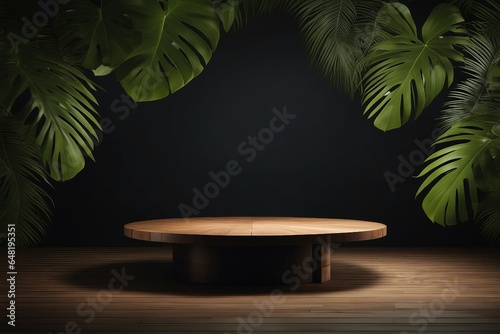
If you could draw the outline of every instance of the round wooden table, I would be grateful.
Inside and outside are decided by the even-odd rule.
[[[126,224],[123,233],[130,238],[149,241],[173,243],[173,267],[175,276],[181,280],[199,283],[218,284],[289,284],[295,282],[324,282],[331,279],[330,255],[330,243],[337,243],[368,240],[384,237],[387,232],[386,225],[379,223],[355,220],[319,218],[273,217],[198,217],[186,219],[179,218],[143,221]]]

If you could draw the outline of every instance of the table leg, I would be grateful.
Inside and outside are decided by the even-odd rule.
[[[331,250],[329,245],[314,244],[312,247],[312,251],[313,257],[316,261],[317,267],[316,265],[316,270],[313,271],[312,280],[315,283],[322,283],[331,280]]]
[[[198,283],[215,284],[288,284],[292,282],[297,283],[324,282],[330,280],[330,248],[326,246],[305,244],[301,245],[215,245],[193,244],[173,244],[173,267],[175,276],[180,280]]]

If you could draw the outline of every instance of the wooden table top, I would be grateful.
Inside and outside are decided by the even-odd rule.
[[[278,217],[196,217],[187,219],[179,218],[152,220],[131,223],[124,225],[124,234],[130,238],[148,241],[175,243],[204,243],[208,242],[223,243],[236,243],[243,242],[247,244],[280,243],[297,243],[314,242],[319,237],[328,237],[329,242],[346,242],[367,240],[381,238],[387,234],[386,225],[380,223],[356,220],[342,219],[318,218]]]

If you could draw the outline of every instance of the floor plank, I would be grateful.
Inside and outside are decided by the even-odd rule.
[[[332,249],[332,280],[322,284],[313,283],[301,284],[291,281],[286,285],[264,286],[219,286],[177,282],[172,278],[171,247],[143,247],[139,248],[36,248],[26,250],[17,255],[16,300],[16,327],[7,326],[5,310],[0,325],[0,333],[230,333],[416,333],[500,333],[500,253],[499,249],[419,248],[373,248],[343,247]],[[3,310],[7,308],[7,280],[0,281],[0,302]],[[0,268],[6,273],[7,256],[3,251]],[[131,276],[121,284],[116,278],[121,273]]]

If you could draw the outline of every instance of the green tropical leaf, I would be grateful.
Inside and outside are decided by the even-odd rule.
[[[241,14],[239,7],[243,0],[211,0],[215,8],[221,22],[225,31],[228,32],[231,28],[237,19]]]
[[[235,26],[239,28],[248,23],[249,19],[257,16],[262,17],[268,16],[276,12],[284,10],[285,11],[290,11],[291,7],[298,0],[241,0],[232,0],[235,1],[240,1],[239,12],[235,19]]]
[[[236,25],[239,27],[246,23],[251,16],[266,16],[278,11],[283,11],[295,16],[298,20],[312,63],[317,69],[331,84],[348,92],[352,97],[359,86],[363,69],[359,61],[371,45],[388,37],[389,36],[380,29],[385,17],[382,10],[383,2],[378,0],[367,0],[363,1],[345,0],[334,1],[328,0],[293,0],[289,1],[279,0],[262,1],[258,0],[246,0],[238,7],[231,7],[236,10],[227,12],[231,19],[235,16]],[[242,0],[229,0],[228,3],[238,3]],[[216,3],[226,3],[224,0],[212,0]]]
[[[298,18],[302,33],[311,58],[321,72],[333,85],[344,89],[351,94],[355,91],[358,80],[357,65],[363,50],[356,44],[353,35],[353,29],[357,16],[355,0],[341,0],[337,1],[323,0],[305,0],[303,1],[294,1],[291,8]]]
[[[16,52],[14,47],[7,38],[2,38],[0,41],[0,73],[2,73],[2,81],[4,89],[0,89],[0,106],[3,111],[2,114],[5,115],[10,113],[13,105],[17,97],[21,95],[27,88],[28,84],[26,80],[22,80],[18,72],[12,69],[17,65]]]
[[[149,101],[161,99],[180,89],[201,73],[209,61],[218,43],[220,33],[217,12],[209,0],[171,0],[167,2],[149,1],[142,11],[142,15],[132,19],[135,28],[143,33],[144,41],[131,57],[115,69],[115,74],[125,90],[135,101]]]
[[[387,30],[393,37],[374,45],[365,60],[370,66],[363,79],[364,85],[362,102],[365,106],[365,113],[370,118],[375,117],[374,125],[384,131],[399,128],[413,118],[417,118],[426,106],[430,104],[443,88],[445,84],[451,85],[454,77],[454,70],[451,61],[463,61],[463,56],[453,47],[459,45],[465,45],[468,40],[463,34],[467,32],[459,26],[464,22],[459,10],[455,6],[445,3],[439,4],[435,7],[422,27],[422,40],[418,36],[415,24],[408,8],[400,3],[387,4],[386,10],[391,19],[387,25]]]
[[[389,39],[392,37],[385,29],[392,19],[386,9],[386,5],[383,1],[359,1],[355,2],[357,13],[357,18],[353,28],[353,35],[355,42],[353,48],[361,50],[355,52],[357,58],[352,60],[357,63],[357,67],[353,72],[351,83],[351,98],[355,91],[362,87],[363,74],[367,71],[368,62],[366,60],[368,54],[374,44],[377,44]]]
[[[7,106],[12,113],[11,107],[20,95],[27,92],[29,97],[27,102],[19,113],[19,117],[29,126],[29,130],[36,137],[36,141],[41,148],[44,165],[49,171],[51,177],[56,180],[69,180],[84,168],[86,155],[93,159],[92,152],[97,135],[96,131],[100,126],[96,118],[97,114],[93,106],[97,102],[89,89],[95,90],[94,86],[80,70],[65,62],[62,58],[46,40],[33,40],[16,53],[8,46],[4,46],[9,42],[0,42],[0,68],[6,88],[0,92],[0,104]]]
[[[362,48],[363,52],[367,52],[374,44],[379,43],[392,37],[385,29],[392,19],[386,9],[386,2],[375,0],[370,0],[368,1],[356,1],[355,3],[357,15],[353,30],[357,42]]]
[[[487,80],[488,80],[488,85],[487,89],[489,90],[493,90],[497,94],[500,94],[500,52],[497,52],[496,63],[497,64],[492,67]],[[500,101],[500,98],[496,94],[496,102]]]
[[[466,118],[472,115],[486,122],[500,122],[500,79],[496,73],[500,68],[499,64],[500,56],[500,44],[495,45],[489,38],[481,35],[477,35],[470,39],[470,44],[464,48],[466,56],[463,68],[468,78],[460,83],[449,93],[448,100],[444,105],[443,114],[441,118],[444,128],[448,128],[461,119]]]
[[[476,27],[478,27],[479,32],[483,34],[496,43],[500,43],[500,2],[497,0],[485,0],[483,1],[474,1],[472,8],[472,12],[474,16],[478,18],[476,22]]]
[[[480,202],[477,216],[475,220],[476,223],[479,224],[479,231],[484,238],[492,245],[496,245],[500,243],[500,191],[495,191],[497,192],[490,193],[485,199]]]
[[[12,117],[0,119],[0,201],[2,205],[0,209],[0,232],[6,232],[9,224],[14,224],[16,229],[16,244],[20,247],[35,246],[45,234],[47,226],[47,222],[50,218],[50,209],[48,203],[49,197],[45,190],[39,184],[47,182],[41,161],[39,148],[32,138],[22,133],[19,123]]]
[[[63,7],[63,12],[57,17],[61,20],[57,23],[61,31],[60,40],[72,54],[81,54],[80,62],[85,67],[93,70],[103,65],[113,68],[124,62],[141,43],[141,34],[133,29],[132,18],[140,13],[140,9],[145,5],[143,0],[103,0],[98,3],[88,0],[71,1]]]
[[[500,148],[500,138],[491,133],[492,124],[488,125],[481,122],[468,119],[456,123],[436,140],[436,145],[448,145],[435,152],[426,160],[427,164],[418,177],[427,176],[417,192],[417,196],[425,190],[427,193],[423,200],[423,208],[427,216],[433,221],[445,226],[453,225],[472,219],[477,211],[478,205],[478,185],[488,183],[498,188],[500,181],[500,170],[498,166],[497,154]]]
[[[92,70],[92,71],[95,76],[106,76],[110,74],[114,71],[114,68],[109,67],[104,65],[102,65],[97,68],[98,69]]]
[[[477,1],[478,0],[455,0],[450,3],[458,7],[463,15],[463,16],[467,18],[471,13],[473,7]]]

